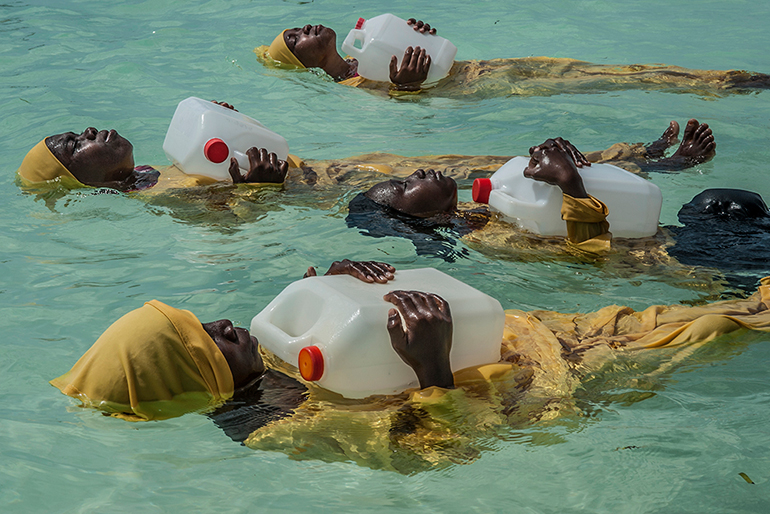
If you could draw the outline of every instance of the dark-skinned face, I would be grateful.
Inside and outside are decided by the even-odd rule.
[[[329,58],[333,56],[337,55],[336,44],[336,33],[330,28],[319,25],[307,25],[303,27],[290,29],[284,32],[284,40],[289,50],[308,68],[318,67],[323,68]]]
[[[108,130],[97,131],[94,127],[89,127],[80,134],[69,132],[52,136],[46,138],[46,145],[60,162],[83,184],[99,187],[111,187],[122,190],[127,189],[135,178],[133,172],[134,168],[133,147],[130,142],[121,136],[114,130]]]
[[[377,184],[364,194],[369,199],[403,213],[418,217],[427,217],[444,212],[450,212],[456,209],[457,203],[457,184],[452,178],[443,176],[440,172],[420,169],[403,180],[391,180]]]
[[[204,330],[208,333],[224,356],[232,372],[235,389],[245,386],[262,374],[265,369],[262,359],[258,351],[258,343],[256,337],[250,335],[246,329],[234,327],[230,320],[221,320],[202,324]]]

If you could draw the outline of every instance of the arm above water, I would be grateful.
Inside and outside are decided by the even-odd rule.
[[[594,253],[606,251],[610,244],[609,224],[606,220],[608,209],[601,201],[587,194],[577,167],[590,166],[590,163],[582,153],[567,140],[561,138],[547,139],[544,143],[530,148],[530,163],[524,171],[526,177],[560,187],[563,193],[562,218],[567,222],[568,240],[582,250]]]

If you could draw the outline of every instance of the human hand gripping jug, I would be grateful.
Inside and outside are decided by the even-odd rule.
[[[540,235],[567,236],[566,222],[561,218],[562,193],[559,187],[525,177],[523,173],[529,162],[528,157],[514,157],[487,179],[475,179],[473,186],[473,198],[475,202],[488,203],[491,208],[527,230]],[[606,204],[609,210],[608,220],[613,237],[636,238],[652,236],[657,232],[662,203],[661,190],[651,182],[613,165],[595,163],[590,166],[578,169],[588,193]]]
[[[264,148],[277,155],[279,159],[286,160],[289,150],[286,140],[281,136],[263,126],[260,122],[238,112],[208,101],[194,97],[189,97],[178,104],[165,138],[163,148],[168,158],[185,173],[203,175],[219,180],[228,180],[232,178],[229,173],[230,157],[235,157],[240,168],[248,172],[249,168],[249,160],[245,153],[251,147]]]
[[[392,56],[396,56],[398,60],[397,66],[400,68],[406,48],[419,46],[426,50],[431,59],[430,69],[425,84],[432,84],[445,77],[452,67],[457,50],[456,46],[446,39],[437,35],[425,34],[415,30],[404,20],[391,14],[385,14],[366,20],[361,18],[354,29],[350,31],[341,46],[342,50],[358,61],[358,73],[367,79],[384,82],[390,82],[389,66]]]
[[[320,386],[349,398],[362,398],[375,394],[394,394],[419,385],[415,373],[398,355],[392,347],[387,327],[388,311],[395,306],[382,298],[392,290],[414,290],[438,294],[449,303],[453,322],[453,336],[450,361],[452,371],[499,361],[504,322],[504,313],[498,301],[462,282],[432,268],[396,271],[394,279],[385,284],[366,283],[348,275],[309,277],[290,284],[263,310],[253,318],[250,329],[262,347],[300,370],[306,380],[315,382]],[[312,369],[298,365],[301,353],[312,360]]]

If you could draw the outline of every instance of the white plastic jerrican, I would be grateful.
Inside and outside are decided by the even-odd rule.
[[[229,159],[234,156],[243,170],[249,170],[248,158],[244,153],[251,147],[264,148],[277,155],[279,159],[286,160],[289,150],[286,140],[281,136],[263,126],[260,122],[238,112],[196,97],[190,97],[180,102],[172,119],[164,141],[163,148],[168,158],[186,173],[208,176],[218,180],[230,180]],[[208,159],[205,150],[207,142],[219,139],[218,156],[214,161]]]
[[[661,190],[653,183],[618,167],[607,164],[593,164],[589,167],[578,168],[587,193],[604,202],[609,210],[610,231],[614,237],[635,238],[652,236],[657,232],[662,203]],[[491,208],[528,230],[537,234],[567,236],[566,223],[561,217],[562,193],[558,187],[525,177],[523,173],[529,162],[528,157],[514,157],[490,177],[492,188],[488,202]]]
[[[394,54],[398,59],[398,64],[400,68],[406,48],[419,46],[426,50],[431,59],[430,69],[425,84],[431,84],[445,77],[449,72],[453,64],[457,49],[451,42],[441,36],[419,33],[404,20],[391,14],[384,14],[364,21],[363,25],[350,31],[342,44],[342,50],[358,61],[358,73],[367,79],[385,82],[389,82],[389,64]]]
[[[385,284],[366,283],[348,275],[310,277],[292,283],[252,320],[250,330],[263,347],[295,367],[299,367],[298,360],[301,349],[313,345],[321,350],[324,374],[315,382],[320,386],[349,398],[362,398],[375,394],[394,394],[419,385],[414,371],[403,362],[392,347],[387,329],[388,310],[395,306],[383,300],[383,296],[393,290],[412,290],[435,293],[449,302],[453,323],[453,341],[450,356],[450,363],[453,371],[476,365],[499,361],[504,322],[504,313],[498,301],[462,282],[432,268],[396,271],[394,279]]]

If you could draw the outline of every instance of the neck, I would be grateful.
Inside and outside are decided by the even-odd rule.
[[[322,67],[323,70],[337,81],[347,78],[350,73],[352,65],[349,63],[335,52],[333,57]]]

